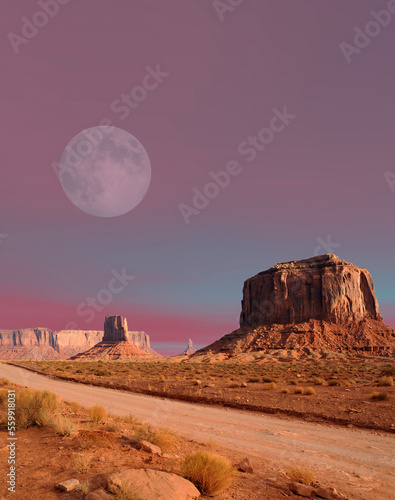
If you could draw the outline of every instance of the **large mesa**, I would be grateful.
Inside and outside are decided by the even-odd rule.
[[[346,262],[331,254],[327,254],[303,260],[281,263],[246,280],[243,289],[242,309],[240,316],[240,328],[208,346],[198,351],[195,355],[224,353],[230,356],[244,352],[283,350],[309,351],[360,352],[383,354],[390,354],[395,349],[395,331],[384,323],[380,314],[372,277],[367,270]]]

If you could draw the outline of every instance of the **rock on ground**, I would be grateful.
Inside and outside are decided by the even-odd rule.
[[[143,500],[193,500],[200,497],[200,493],[194,485],[189,481],[175,474],[149,469],[127,469],[114,473],[108,477],[108,487],[110,491],[116,493],[120,486],[127,485]]]

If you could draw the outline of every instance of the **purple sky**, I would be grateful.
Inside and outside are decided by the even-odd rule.
[[[25,43],[16,43],[10,32],[20,36],[24,19],[42,21],[40,3],[30,0],[2,1],[1,5],[1,104],[2,130],[0,200],[0,327],[13,329],[31,327],[102,329],[105,314],[119,313],[127,316],[129,329],[145,330],[161,352],[179,352],[190,336],[196,345],[204,345],[237,328],[243,280],[282,261],[304,258],[329,251],[372,272],[384,320],[395,327],[394,249],[395,237],[395,186],[388,183],[383,173],[395,171],[395,108],[394,91],[395,2],[378,1],[248,0],[220,12],[220,3],[209,0],[113,0],[71,0]],[[100,124],[104,118],[140,139],[150,158],[153,178],[146,197],[133,211],[115,218],[94,217],[79,210],[67,198],[51,164],[60,161],[65,145],[80,131]],[[211,181],[210,172],[224,171],[232,160],[239,170],[198,215],[195,211],[186,224],[178,205],[192,205],[195,189],[202,190]],[[123,270],[134,276],[103,310],[81,316],[82,303],[107,288],[113,273]],[[119,101],[146,80],[147,66],[166,74],[138,105],[121,113]],[[262,140],[273,138],[261,152],[247,154],[245,145],[271,124],[277,129],[261,133]],[[350,53],[348,62],[339,44],[354,44],[355,26],[362,30],[366,29],[377,36],[360,36],[356,43],[367,46]],[[394,11],[381,14],[380,34],[370,11],[388,7]],[[293,117],[286,124],[273,117],[285,108]],[[319,249],[319,237],[326,243],[329,236],[340,247]]]

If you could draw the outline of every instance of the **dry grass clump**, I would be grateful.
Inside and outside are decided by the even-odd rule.
[[[253,383],[258,383],[262,382],[262,378],[260,377],[252,377],[248,379],[248,382]]]
[[[275,390],[277,386],[275,382],[273,381],[268,383],[267,383],[265,387],[266,387],[267,390]]]
[[[325,379],[318,377],[316,379],[315,377],[313,381],[314,385],[325,385],[326,383]]]
[[[73,455],[73,464],[74,472],[78,474],[83,474],[89,471],[91,464],[91,458],[88,454],[84,453],[78,453]]]
[[[139,425],[141,424],[141,420],[133,415],[134,414],[130,414],[127,416],[119,418],[123,421],[123,422],[134,425]]]
[[[294,393],[297,394],[303,394],[304,389],[302,389],[304,388],[300,386],[296,386],[294,390]]]
[[[48,423],[50,419],[50,415],[54,415],[58,407],[58,401],[56,395],[48,391],[34,391],[30,389],[22,389],[16,392],[15,413],[17,429],[25,428],[36,425],[44,425],[45,422]]]
[[[80,484],[79,489],[84,496],[88,494],[90,490],[90,484],[89,480],[87,480],[80,482]]]
[[[59,434],[63,436],[69,436],[76,428],[76,427],[75,423],[66,417],[60,415],[55,418],[51,424],[51,425],[55,431]]]
[[[115,500],[142,500],[142,499],[135,490],[134,488],[133,488],[129,485],[125,483],[120,485],[119,485],[115,494],[114,497]]]
[[[315,395],[316,393],[315,389],[312,387],[308,387],[304,389],[304,394],[307,395]]]
[[[380,386],[392,386],[394,385],[394,381],[392,376],[384,376],[380,378],[379,378],[377,382],[377,385]]]
[[[371,397],[371,399],[379,401],[385,401],[389,399],[389,394],[384,392],[374,392]]]
[[[92,423],[99,423],[107,419],[107,412],[105,408],[103,406],[99,405],[95,405],[89,409],[89,417]]]
[[[390,364],[392,365],[387,365],[383,368],[381,373],[383,377],[384,376],[395,376],[395,364]]]
[[[76,402],[72,402],[68,405],[71,411],[76,414],[77,413],[82,411],[82,408],[80,404]]]
[[[186,457],[182,465],[181,472],[182,476],[192,482],[199,490],[204,495],[215,495],[220,493],[226,489],[230,484],[234,469],[228,460],[222,457],[212,454],[199,452]]]
[[[288,394],[290,392],[289,389],[285,388],[283,388],[282,390],[281,388],[281,393]]]
[[[137,441],[144,440],[148,441],[155,445],[160,447],[163,452],[169,452],[173,450],[176,446],[179,441],[178,436],[168,429],[164,428],[153,429],[149,424],[144,423],[137,426],[134,430],[134,434]]]
[[[293,481],[307,485],[309,485],[313,482],[315,477],[314,473],[310,470],[306,468],[297,466],[293,466],[288,468],[286,472],[289,477]]]

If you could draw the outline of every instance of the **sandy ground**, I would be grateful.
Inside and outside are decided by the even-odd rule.
[[[280,468],[295,464],[304,464],[314,470],[318,477],[324,478],[352,499],[394,499],[393,484],[395,484],[395,436],[381,432],[346,428],[304,422],[260,414],[193,404],[139,395],[108,389],[67,382],[53,380],[16,367],[0,364],[0,376],[18,384],[39,390],[48,389],[63,397],[67,401],[75,401],[86,407],[101,404],[114,414],[122,415],[133,414],[157,425],[167,426],[185,437],[199,441],[214,440],[223,448],[243,454],[258,462],[264,460],[279,464]]]

